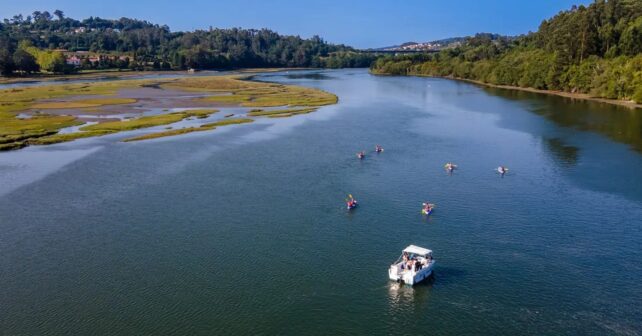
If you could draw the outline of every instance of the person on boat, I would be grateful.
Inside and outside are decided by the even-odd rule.
[[[502,166],[501,165],[498,169],[499,173],[501,174],[505,174],[507,170],[506,167]]]
[[[407,269],[409,270],[413,270],[413,267],[415,262],[414,258],[410,258],[412,259],[408,260],[407,265]]]
[[[362,151],[357,153],[357,157],[360,159],[363,159],[365,156],[365,151]]]
[[[383,151],[383,150],[382,146],[381,146],[377,144],[375,148],[375,151],[379,153]]]

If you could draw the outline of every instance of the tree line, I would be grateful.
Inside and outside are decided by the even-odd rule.
[[[469,38],[461,47],[445,50],[433,55],[418,55],[380,58],[371,65],[372,73],[404,75],[421,75],[470,79],[493,84],[590,94],[597,97],[632,100],[642,104],[642,0],[597,0],[588,6],[576,6],[542,22],[537,32],[513,38],[482,34]]]
[[[4,75],[45,71],[58,73],[86,69],[126,68],[140,70],[241,68],[246,67],[368,67],[376,56],[361,53],[347,46],[331,44],[316,36],[306,39],[296,36],[286,36],[267,29],[218,29],[198,30],[190,32],[171,32],[168,26],[155,24],[145,21],[127,18],[113,20],[91,17],[81,21],[66,17],[62,11],[56,10],[52,14],[47,11],[37,11],[28,16],[16,15],[0,23],[0,72]],[[87,52],[104,56],[100,61],[84,62],[78,66],[69,66],[61,60],[71,52]],[[128,57],[112,57],[124,55]]]

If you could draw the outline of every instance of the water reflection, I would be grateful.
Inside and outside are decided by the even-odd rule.
[[[282,79],[282,78],[298,80],[299,79],[324,80],[338,79],[325,73],[320,72],[298,71],[298,70],[294,72],[289,72],[263,73],[253,76],[248,77],[249,80],[266,81],[270,81],[276,79]]]
[[[316,72],[317,73],[296,73],[285,75],[289,79],[304,79],[323,80],[327,80],[335,78],[325,74]]]
[[[558,138],[546,138],[544,143],[548,149],[548,152],[551,153],[555,161],[560,164],[564,166],[568,167],[576,165],[578,160],[579,154],[579,148],[566,144],[562,139]]]
[[[529,102],[529,110],[554,122],[560,126],[574,128],[580,130],[597,132],[619,142],[629,144],[635,151],[642,152],[642,109],[632,109],[625,107],[596,102],[566,98],[555,96],[521,91],[492,88],[484,88],[488,93],[508,99]]]
[[[416,305],[423,306],[429,302],[431,292],[434,282],[434,276],[430,276],[427,280],[421,282],[413,286],[408,285],[398,282],[390,282],[388,289],[389,304],[391,311],[396,311],[405,310]]]

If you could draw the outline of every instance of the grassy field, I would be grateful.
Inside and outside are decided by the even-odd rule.
[[[287,106],[292,108],[279,113],[261,113],[254,116],[283,117],[312,112],[316,109],[305,109],[336,103],[338,99],[335,95],[319,90],[294,86],[269,83],[247,81],[241,76],[204,76],[166,79],[125,80],[18,88],[0,90],[0,150],[16,149],[33,144],[46,144],[73,140],[79,138],[102,135],[117,132],[170,124],[189,117],[204,118],[217,111],[213,110],[197,110],[142,117],[124,121],[110,121],[83,127],[80,132],[61,135],[56,134],[60,129],[83,124],[76,117],[69,115],[55,115],[42,112],[51,109],[89,110],[98,112],[100,106],[130,104],[137,101],[133,98],[123,98],[115,97],[119,90],[146,87],[152,85],[162,88],[209,93],[213,95],[197,99],[202,101],[244,106],[261,107]],[[82,95],[101,96],[97,98],[64,100],[68,97],[76,97]],[[18,117],[19,113],[28,110],[37,112],[30,117]]]

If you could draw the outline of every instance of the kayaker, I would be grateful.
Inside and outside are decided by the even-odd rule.
[[[346,201],[348,209],[351,209],[355,207],[357,203],[357,202],[353,197],[351,194],[347,196],[349,197],[348,198],[347,201]]]

